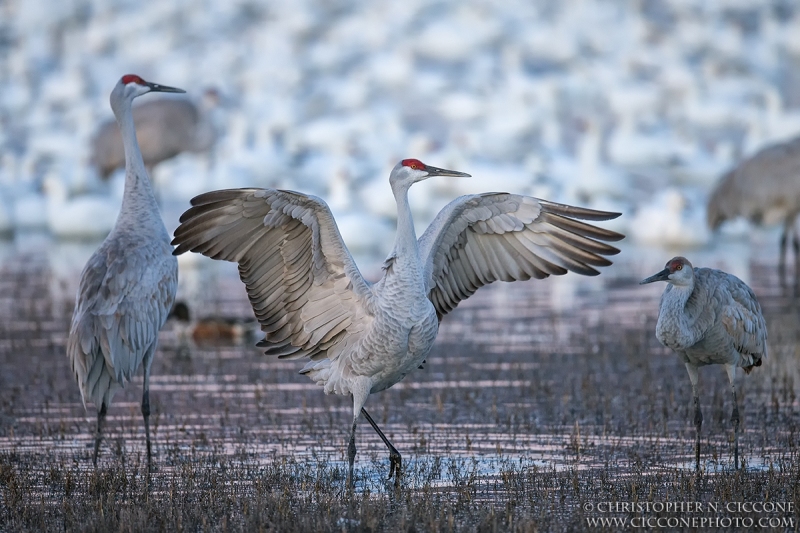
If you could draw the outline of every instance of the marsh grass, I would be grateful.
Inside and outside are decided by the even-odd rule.
[[[770,359],[750,376],[739,375],[743,426],[739,441],[746,468],[731,470],[731,404],[724,370],[714,367],[701,370],[703,473],[693,471],[694,429],[690,422],[690,386],[680,361],[658,344],[653,335],[658,294],[642,293],[631,279],[597,278],[609,284],[604,292],[577,290],[573,308],[555,313],[549,304],[552,283],[497,285],[478,292],[446,320],[426,366],[389,391],[370,397],[367,407],[404,457],[404,478],[398,490],[385,480],[389,464],[385,447],[365,423],[359,426],[355,492],[345,490],[345,447],[351,410],[348,398],[325,396],[301,375],[295,362],[270,360],[251,346],[202,346],[182,355],[171,327],[164,330],[151,384],[156,470],[147,474],[139,409],[140,379],[114,398],[98,469],[90,467],[94,409],[83,410],[63,350],[71,306],[47,297],[50,272],[25,265],[0,274],[0,402],[0,531],[566,531],[597,530],[586,520],[602,516],[635,517],[636,513],[599,514],[588,509],[600,502],[790,502],[800,506],[798,319],[797,305],[781,293],[770,269],[755,266],[755,289],[762,301],[770,330]],[[241,292],[211,293],[205,308],[248,315],[249,309]],[[693,513],[650,512],[647,517],[692,517]],[[739,518],[765,516],[742,512]]]
[[[800,503],[797,469],[727,472],[697,476],[689,469],[630,470],[608,467],[558,470],[536,466],[525,460],[502,460],[496,475],[480,475],[475,460],[434,457],[409,462],[402,487],[395,490],[365,472],[373,468],[385,470],[385,464],[361,465],[357,490],[351,494],[344,489],[345,469],[340,465],[308,459],[283,458],[266,464],[250,460],[247,456],[186,456],[170,458],[178,466],[148,475],[141,462],[108,464],[93,471],[79,462],[51,455],[21,457],[12,453],[0,454],[0,482],[3,502],[1,518],[4,530],[130,531],[260,531],[446,531],[469,530],[492,531],[573,531],[589,529],[585,518],[598,514],[585,511],[585,504],[603,502],[733,502],[772,501]],[[684,516],[688,513],[650,513],[651,516]],[[759,517],[758,513],[740,513],[739,517]]]

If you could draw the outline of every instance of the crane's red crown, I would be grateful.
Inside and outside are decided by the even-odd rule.
[[[682,270],[683,266],[687,263],[686,259],[682,257],[676,257],[668,262],[667,266],[671,272]]]
[[[402,165],[410,168],[416,170],[425,170],[426,165],[417,159],[404,159],[401,163]]]
[[[136,83],[140,85],[146,85],[145,81],[139,76],[134,74],[128,74],[123,76],[121,80],[123,84]]]

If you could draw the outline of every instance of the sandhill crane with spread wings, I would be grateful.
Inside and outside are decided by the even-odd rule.
[[[421,364],[431,350],[442,318],[482,286],[498,280],[513,281],[575,272],[586,275],[599,274],[594,267],[612,264],[604,256],[618,253],[617,249],[602,242],[623,239],[623,235],[575,220],[610,220],[620,214],[584,209],[508,193],[492,193],[462,196],[446,206],[417,241],[408,200],[408,189],[416,182],[436,176],[469,177],[465,173],[431,167],[415,159],[405,159],[396,165],[388,178],[397,203],[397,232],[393,249],[385,261],[383,278],[373,285],[364,280],[342,239],[330,210],[320,198],[290,191],[269,189],[218,190],[195,197],[175,233],[176,255],[191,250],[215,259],[236,262],[251,303],[265,337],[259,344],[268,354],[290,359],[310,359],[301,372],[323,387],[325,392],[353,396],[353,417],[348,448],[348,486],[353,487],[356,424],[361,413],[390,450],[389,478],[400,476],[401,456],[364,408],[368,396],[393,386]]]

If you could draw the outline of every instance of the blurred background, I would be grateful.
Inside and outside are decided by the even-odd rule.
[[[646,271],[656,271],[675,252],[711,257],[744,278],[751,247],[777,256],[777,228],[755,229],[741,221],[726,224],[716,236],[706,227],[705,205],[714,184],[726,170],[765,145],[800,134],[800,30],[796,4],[789,0],[757,0],[385,1],[258,1],[0,0],[0,235],[0,259],[43,246],[58,254],[59,262],[71,264],[60,242],[75,250],[74,269],[78,271],[115,220],[123,189],[124,170],[106,164],[115,144],[101,124],[113,118],[107,97],[122,73],[135,73],[151,81],[188,90],[190,125],[171,119],[164,128],[193,128],[183,146],[151,168],[168,230],[173,230],[192,196],[211,189],[250,186],[287,188],[318,195],[331,204],[345,238],[357,256],[378,264],[391,247],[395,207],[387,181],[389,171],[400,158],[416,157],[432,165],[470,172],[473,179],[435,179],[415,186],[410,199],[420,232],[442,206],[460,194],[502,190],[625,213],[611,227],[630,235],[623,245],[649,251]],[[140,106],[164,97],[153,95],[138,99]]]

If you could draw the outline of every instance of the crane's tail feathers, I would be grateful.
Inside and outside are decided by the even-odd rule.
[[[71,366],[80,391],[83,408],[86,412],[86,401],[85,384],[88,373],[85,358],[73,326],[70,331],[66,348],[67,356],[71,362]]]
[[[754,359],[752,364],[748,366],[744,366],[742,367],[745,373],[748,374],[756,367],[760,367],[762,364],[762,360],[760,359]]]
[[[84,409],[85,414],[87,410],[86,405],[86,400],[85,395],[83,389],[83,387],[79,387],[80,392],[82,401],[83,409],[84,407]]]

